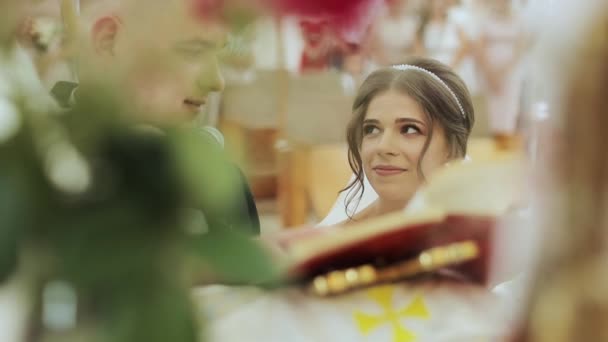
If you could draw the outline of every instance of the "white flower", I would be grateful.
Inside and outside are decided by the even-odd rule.
[[[17,107],[10,101],[4,97],[0,97],[0,144],[7,141],[17,134],[21,126],[21,117]]]
[[[89,165],[73,146],[63,142],[59,142],[50,146],[46,155],[46,166],[47,174],[53,184],[62,191],[75,194],[84,192],[89,186],[91,182],[91,175]]]

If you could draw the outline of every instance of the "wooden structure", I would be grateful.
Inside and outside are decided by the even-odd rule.
[[[320,216],[325,215],[327,204],[317,204],[317,200],[324,202],[315,190],[302,190],[311,181],[309,176],[323,180],[331,178],[333,174],[344,174],[348,167],[345,146],[345,128],[351,115],[352,96],[345,93],[340,74],[331,72],[305,75],[293,75],[280,71],[259,71],[251,81],[230,85],[225,89],[220,126],[226,138],[227,148],[248,175],[256,198],[267,198],[277,196],[283,225],[287,227],[305,223],[311,207],[315,207],[315,215]],[[309,169],[310,162],[325,166],[321,169]],[[339,189],[331,189],[336,196]],[[342,184],[349,179],[347,175]]]

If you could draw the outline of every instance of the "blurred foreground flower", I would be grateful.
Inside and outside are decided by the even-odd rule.
[[[218,148],[187,128],[141,129],[126,118],[137,117],[102,88],[80,91],[78,104],[68,113],[50,115],[21,110],[21,126],[10,138],[0,144],[0,241],[0,279],[6,279],[23,264],[24,257],[34,264],[28,276],[35,280],[32,295],[36,304],[30,333],[36,340],[51,341],[93,340],[114,341],[198,341],[198,320],[190,303],[189,289],[193,280],[206,281],[221,279],[240,282],[270,281],[276,275],[267,256],[247,237],[232,231],[211,231],[207,235],[202,228],[195,236],[181,214],[184,208],[195,208],[206,214],[222,210],[234,192],[234,180]],[[23,98],[13,101],[22,110]],[[75,315],[61,316],[73,311]]]

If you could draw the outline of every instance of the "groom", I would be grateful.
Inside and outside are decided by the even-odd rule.
[[[77,101],[79,89],[97,83],[101,80],[119,93],[137,115],[135,119],[139,123],[160,127],[180,125],[191,125],[204,108],[210,93],[223,91],[224,83],[219,66],[219,56],[223,51],[229,31],[221,1],[174,0],[156,1],[134,0],[106,0],[102,2],[82,2],[80,19],[73,1],[65,0],[63,4],[63,16],[66,27],[73,30],[67,34],[78,48],[72,49],[79,52],[75,57],[80,83],[60,82],[51,91],[62,106],[69,106]],[[258,235],[260,231],[259,220],[255,203],[249,186],[243,174],[237,168],[235,181],[239,189],[235,199],[218,210],[203,212],[209,230],[236,230],[247,234]],[[201,134],[217,144],[221,144],[221,137],[215,129],[202,129]],[[84,24],[85,19],[89,25]]]

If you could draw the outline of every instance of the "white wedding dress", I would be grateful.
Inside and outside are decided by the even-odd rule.
[[[320,227],[332,226],[346,221],[349,217],[347,213],[346,203],[348,196],[348,191],[340,193],[332,208],[328,214],[318,225]],[[359,194],[355,194],[353,201],[348,208],[348,213],[352,216],[368,207],[371,204],[379,197],[374,190],[366,177],[364,177],[364,189],[362,197],[359,200]],[[347,184],[350,184],[355,178],[354,173]]]

